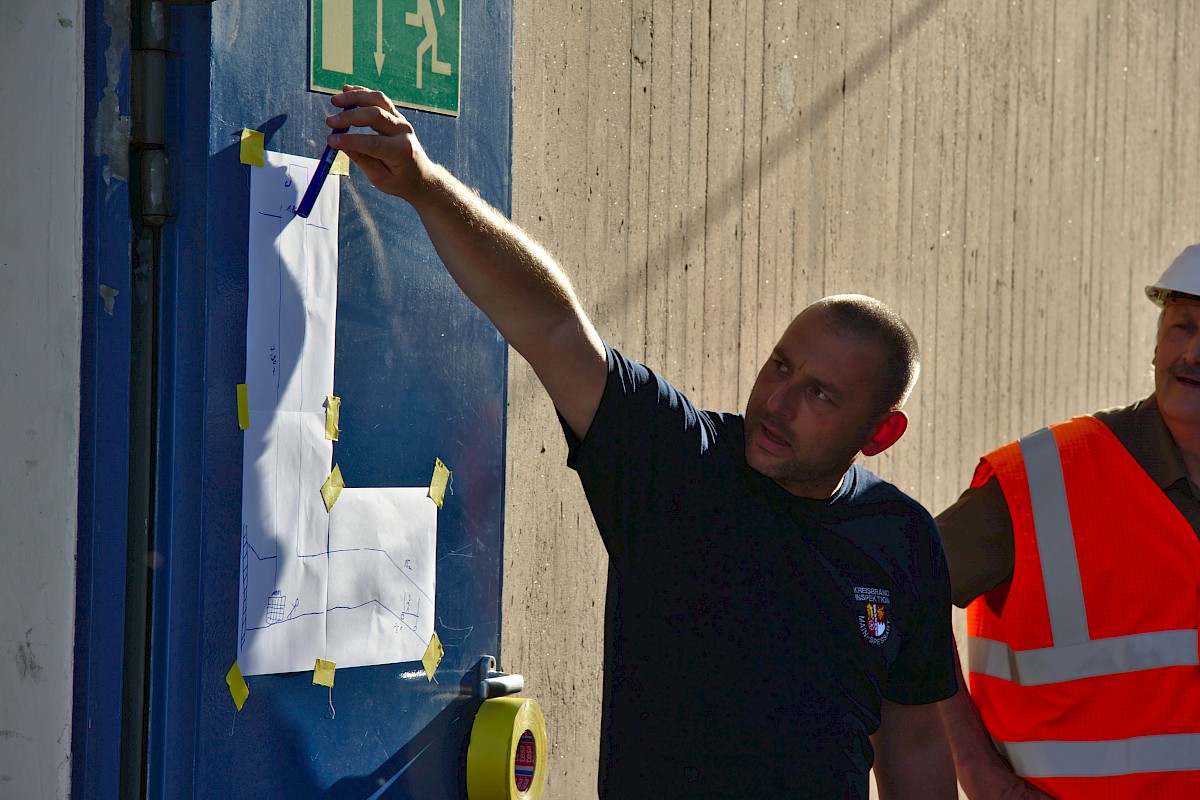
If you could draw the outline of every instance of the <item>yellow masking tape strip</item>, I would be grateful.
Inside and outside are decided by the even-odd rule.
[[[336,667],[335,662],[317,658],[315,662],[313,677],[312,682],[316,685],[320,685],[332,688],[334,684],[334,678]]]
[[[544,716],[535,701],[518,697],[502,697],[486,700],[480,707],[472,726],[467,756],[467,793],[471,800],[538,800],[544,789],[548,751]]]
[[[339,466],[335,464],[330,475],[320,489],[327,511],[331,510],[345,484]]]
[[[428,646],[421,660],[429,681],[432,681],[437,667],[442,659],[444,654],[444,650],[439,638],[435,631],[432,636]]]
[[[344,151],[338,151],[331,166],[329,174],[334,175],[349,176],[350,159]]]
[[[325,437],[328,440],[338,441],[340,430],[339,426],[340,410],[340,398],[336,396],[327,396],[326,407]]]
[[[435,466],[429,489],[429,497],[433,499],[439,509],[443,506],[445,492],[451,473],[440,459],[435,459]]]
[[[237,385],[237,407],[239,427],[242,430],[247,430],[250,425],[250,421],[248,405],[248,385],[243,383]]]
[[[241,710],[249,694],[249,688],[243,677],[237,662],[235,661],[226,676],[226,682],[229,687],[230,692],[238,711]]]
[[[264,154],[265,144],[264,133],[248,129],[243,129],[241,133],[240,150],[240,162],[246,164],[257,167],[264,167]]]

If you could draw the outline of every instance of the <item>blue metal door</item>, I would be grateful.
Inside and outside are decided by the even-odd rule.
[[[328,98],[308,89],[311,23],[307,2],[218,0],[210,5],[134,2],[134,62],[140,26],[161,26],[169,43],[162,61],[168,212],[144,247],[154,248],[153,482],[146,596],[101,562],[107,553],[124,553],[125,530],[81,529],[81,552],[97,553],[91,568],[81,568],[81,610],[115,627],[146,604],[148,647],[144,682],[126,680],[125,697],[145,687],[142,775],[152,798],[463,798],[463,758],[475,708],[473,669],[483,654],[499,655],[506,366],[506,344],[446,276],[412,209],[375,191],[355,168],[341,184],[335,384],[342,403],[342,433],[333,457],[356,486],[428,486],[435,457],[453,470],[452,490],[438,516],[436,621],[446,653],[432,683],[417,662],[338,670],[332,695],[312,682],[312,672],[249,677],[250,696],[237,713],[224,677],[237,655],[242,435],[237,419],[236,386],[245,379],[249,170],[238,157],[242,129],[263,131],[267,150],[318,157],[324,144]],[[462,0],[459,116],[413,111],[409,114],[430,153],[507,214],[510,194],[511,84],[511,6]],[[137,704],[116,710],[115,648],[94,628],[80,647],[79,665],[92,682],[78,689],[77,707],[99,725],[77,733],[77,796],[115,796],[110,737],[119,727],[136,740]],[[342,3],[359,14],[405,14],[401,1]],[[127,422],[114,423],[95,410],[96,440],[123,434]],[[136,647],[125,645],[122,672],[138,666]],[[102,22],[113,4],[94,0],[93,18]],[[95,206],[111,209],[112,199],[96,192]],[[154,84],[134,63],[134,80]],[[119,602],[104,606],[104,588]],[[92,495],[104,478],[92,475]]]

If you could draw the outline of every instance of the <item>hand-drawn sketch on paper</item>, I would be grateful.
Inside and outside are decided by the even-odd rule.
[[[308,219],[293,213],[317,161],[267,151],[264,168],[251,170],[246,378],[250,423],[244,437],[238,660],[244,675],[310,670],[318,657],[348,666],[420,660],[433,631],[436,507],[425,489],[345,489],[328,511],[319,492],[332,468],[333,442],[325,437],[325,399],[333,394],[339,179],[330,175]]]
[[[437,507],[429,497],[427,487],[413,488],[344,488],[329,516],[329,582],[327,651],[341,667],[420,660],[434,631],[434,573]]]

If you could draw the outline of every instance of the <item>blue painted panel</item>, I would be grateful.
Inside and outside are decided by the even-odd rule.
[[[108,798],[117,796],[119,777],[127,513],[130,347],[130,197],[123,153],[107,147],[89,147],[84,165],[80,445],[72,752],[72,796],[76,798]],[[86,143],[109,140],[98,133],[129,114],[129,75],[128,20],[110,20],[101,2],[93,2],[86,9],[85,93]]]
[[[163,228],[160,284],[158,452],[155,503],[156,512],[155,575],[152,606],[147,769],[147,797],[202,797],[201,792],[192,793],[198,729],[196,725],[197,689],[200,679],[199,642],[206,623],[200,601],[204,576],[197,567],[200,542],[202,467],[206,460],[203,450],[207,285],[206,191],[208,126],[209,46],[208,8],[200,7],[170,9],[171,49],[187,57],[167,59],[167,93],[171,106],[166,129],[170,166],[171,221]]]
[[[249,168],[238,161],[241,128],[265,131],[268,150],[318,156],[323,148],[328,97],[307,91],[308,17],[305,3],[224,1],[207,8],[172,8],[173,48],[184,56],[172,65],[170,141],[176,218],[164,232],[159,482],[149,771],[151,797],[460,798],[465,741],[476,707],[464,678],[483,653],[499,654],[506,366],[507,348],[487,319],[464,298],[440,265],[412,209],[375,191],[356,169],[342,182],[335,388],[342,399],[342,435],[333,455],[351,486],[426,486],[436,457],[454,470],[453,489],[438,519],[436,627],[447,652],[433,684],[415,663],[338,670],[333,699],[337,718],[327,719],[328,690],[311,684],[311,673],[251,677],[251,698],[236,714],[223,677],[236,656],[242,441],[236,418],[235,385],[245,379],[246,269]],[[457,118],[412,111],[411,117],[430,153],[507,213],[510,194],[511,86],[511,6],[466,2],[463,17],[462,114]]]

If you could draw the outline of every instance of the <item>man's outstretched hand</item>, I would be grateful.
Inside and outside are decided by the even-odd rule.
[[[342,93],[333,96],[330,102],[341,110],[327,117],[326,124],[333,128],[370,128],[374,133],[333,133],[328,138],[329,146],[347,153],[371,183],[384,192],[400,197],[416,206],[435,166],[425,153],[410,123],[385,94],[359,86],[345,85]]]

